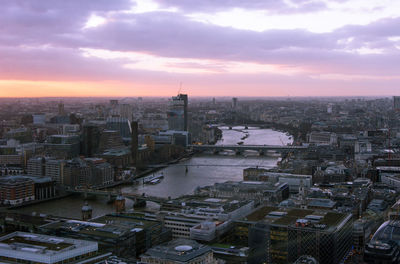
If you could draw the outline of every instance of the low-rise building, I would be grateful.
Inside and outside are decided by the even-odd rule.
[[[9,176],[0,178],[0,202],[5,205],[15,205],[34,200],[35,198],[35,184],[33,180],[27,177],[15,176]]]
[[[186,239],[177,239],[161,245],[156,246],[150,249],[144,254],[141,257],[141,261],[148,264],[179,264],[183,263],[194,264],[200,263],[205,264],[210,264],[217,263],[213,256],[213,252],[209,246],[204,245],[200,244],[195,241]]]
[[[162,204],[159,215],[158,217],[162,220],[166,228],[171,229],[173,238],[198,238],[201,240],[210,241],[224,234],[227,230],[233,220],[244,217],[252,211],[254,207],[254,202],[250,200],[243,200],[241,201],[230,198],[215,198],[203,197],[201,198],[183,199],[171,201]]]
[[[244,181],[237,182],[233,181],[229,181],[222,183],[215,183],[210,189],[209,194],[211,197],[224,198],[251,199],[260,202],[274,202],[278,203],[288,198],[289,196],[289,187],[287,183],[283,182],[272,183],[270,182]]]
[[[79,260],[83,260],[96,254],[98,249],[98,243],[89,241],[66,238],[62,237],[50,236],[39,234],[20,232],[15,232],[10,234],[0,237],[0,259],[7,263],[44,263],[48,264],[59,263],[75,263]]]
[[[89,221],[67,220],[60,219],[60,220],[41,226],[40,230],[45,233],[50,235],[59,234],[66,237],[96,241],[99,243],[99,248],[104,251],[112,252],[118,256],[138,256],[143,253],[152,246],[166,241],[171,239],[170,231],[164,229],[160,221],[152,220],[146,220],[145,218],[126,215],[118,215],[110,214]]]
[[[334,133],[322,131],[311,131],[307,136],[308,142],[313,144],[320,145],[333,145],[337,144],[337,140],[338,138],[336,134]]]

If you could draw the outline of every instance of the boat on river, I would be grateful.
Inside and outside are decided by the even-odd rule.
[[[164,175],[162,171],[159,175],[155,175],[144,178],[143,181],[144,184],[156,184],[160,182],[164,177]]]
[[[154,185],[160,183],[161,181],[161,179],[159,178],[157,178],[152,180],[148,183]]]

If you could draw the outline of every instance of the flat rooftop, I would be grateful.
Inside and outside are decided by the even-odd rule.
[[[82,240],[38,234],[22,232],[16,232],[0,237],[0,256],[7,256],[7,253],[13,252],[14,256],[17,258],[26,254],[42,255],[49,256],[60,254],[69,251],[87,249],[92,249],[92,251],[97,251],[97,242],[93,242]]]
[[[266,221],[273,225],[290,226],[295,226],[297,220],[302,219],[318,219],[317,224],[321,225],[325,225],[324,230],[331,231],[333,230],[352,215],[348,214],[332,211],[325,211],[308,209],[292,208],[287,208],[268,206],[263,207],[259,208],[254,211],[242,220],[251,222]]]
[[[150,248],[146,253],[141,256],[143,261],[143,257],[147,257],[156,258],[164,260],[168,260],[181,263],[185,263],[190,261],[198,257],[211,251],[211,247],[201,244],[200,244],[193,240],[183,239],[176,239],[166,243]]]
[[[90,221],[68,220],[64,221],[60,221],[48,224],[42,227],[48,230],[63,230],[66,232],[78,233],[84,235],[94,236],[113,239],[117,239],[122,236],[128,235],[132,232],[140,232],[145,229],[153,226],[159,223],[154,221],[150,221],[129,216],[120,216],[106,215],[101,217],[94,219]]]

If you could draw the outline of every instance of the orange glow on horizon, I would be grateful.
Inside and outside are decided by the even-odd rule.
[[[112,81],[104,82],[67,82],[45,81],[8,80],[0,80],[0,98],[47,97],[124,97],[145,96],[168,97],[176,94],[178,86],[174,83],[164,84],[136,84]],[[187,93],[191,96],[226,96],[227,92],[231,95],[236,95],[240,96],[243,92],[243,84],[228,84],[224,86],[213,87],[201,85],[186,87],[185,86],[181,93]],[[282,96],[281,91],[282,90],[264,87],[258,87],[255,85],[257,89],[252,93],[245,94],[245,96]]]
[[[150,90],[157,91],[157,95],[164,96],[162,87],[152,87],[148,85],[134,85],[115,81],[101,82],[66,82],[44,81],[7,80],[0,80],[0,97],[81,97],[106,97],[113,96],[117,97],[122,96],[138,96],[149,95],[145,90]],[[142,88],[134,88],[136,87],[144,87]],[[166,92],[165,95],[169,95]]]

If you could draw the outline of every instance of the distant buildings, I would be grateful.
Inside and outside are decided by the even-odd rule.
[[[130,122],[127,118],[121,117],[111,117],[106,120],[106,129],[109,130],[113,130],[118,131],[118,132],[123,139],[125,139],[129,140],[131,136],[132,130]]]
[[[313,131],[314,132],[310,132],[307,136],[308,140],[309,143],[319,145],[336,145],[337,143],[338,138],[336,134],[334,133],[329,132],[325,132]]]
[[[111,149],[117,149],[125,147],[122,138],[120,134],[117,130],[103,130],[100,137],[98,150],[100,153]]]
[[[393,99],[393,106],[394,110],[399,111],[400,109],[400,96],[394,96]]]
[[[44,145],[45,151],[48,155],[57,158],[64,159],[68,159],[73,158],[78,156],[80,152],[80,143],[79,136],[75,135],[50,135]]]
[[[233,97],[232,100],[232,109],[235,110],[237,109],[238,99],[239,98]]]
[[[88,158],[84,159],[76,158],[69,160],[57,159],[46,157],[36,157],[28,160],[28,164],[27,171],[29,176],[38,177],[48,177],[58,184],[72,187],[81,186],[105,186],[114,182],[114,168],[102,158]]]
[[[293,174],[276,172],[272,172],[262,168],[251,168],[247,168],[243,170],[243,181],[256,181],[276,183],[278,182],[285,183],[289,184],[289,189],[291,193],[297,193],[300,186],[300,182],[303,182],[304,187],[308,188],[312,186],[312,176],[310,175]]]
[[[253,199],[259,202],[281,202],[289,197],[289,185],[284,182],[273,183],[269,182],[243,181],[240,182],[228,181],[223,183],[215,183],[210,189],[208,194],[212,197],[224,198],[231,197],[229,198],[246,199]]]
[[[33,124],[37,125],[38,124],[45,124],[46,120],[46,116],[47,115],[43,114],[37,113],[39,114],[33,114]]]

